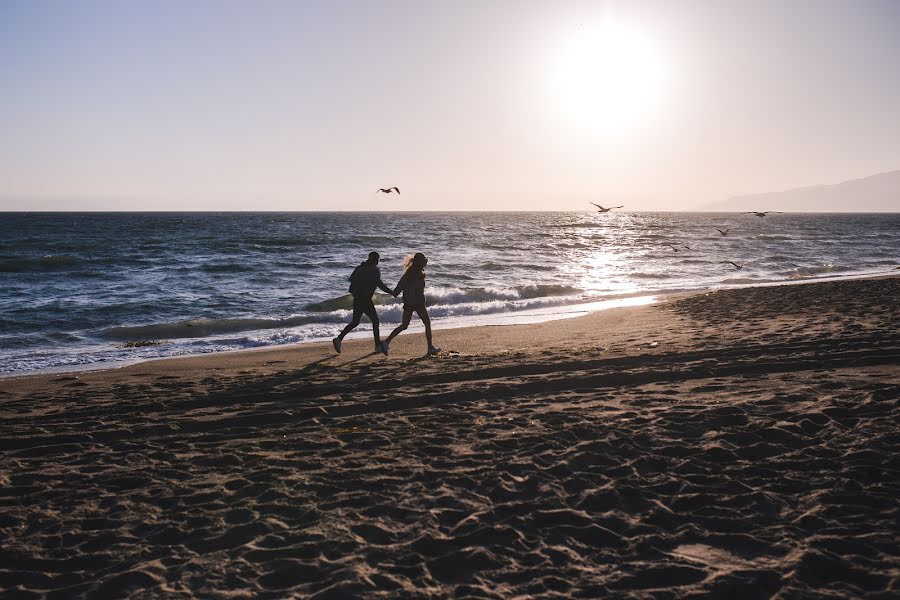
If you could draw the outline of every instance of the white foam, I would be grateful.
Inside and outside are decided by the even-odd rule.
[[[493,313],[436,318],[432,318],[432,330],[482,326],[513,325],[531,324],[578,317],[594,312],[621,307],[649,305],[657,301],[656,295],[610,299],[584,303],[543,306],[515,312]],[[359,331],[362,325],[346,337],[350,338],[371,337],[371,326],[367,324],[365,331]],[[410,326],[404,333],[416,333],[424,331],[424,327],[415,315]],[[394,326],[382,320],[380,326],[384,338]],[[331,337],[310,339],[309,342],[320,341]]]

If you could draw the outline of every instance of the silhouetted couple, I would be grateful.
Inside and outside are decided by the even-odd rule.
[[[431,325],[425,302],[425,267],[428,261],[424,254],[419,252],[405,259],[404,266],[404,273],[394,290],[390,290],[382,281],[378,264],[381,256],[376,252],[371,252],[367,260],[359,265],[350,276],[350,286],[349,290],[353,297],[353,316],[351,321],[333,341],[336,352],[340,353],[343,338],[359,324],[362,315],[366,315],[372,323],[376,351],[388,355],[390,342],[409,326],[414,311],[424,323],[428,355],[435,354],[441,350],[433,346]],[[401,325],[394,329],[386,340],[381,341],[379,331],[379,319],[372,299],[377,287],[396,298],[402,291],[403,297],[403,315]]]

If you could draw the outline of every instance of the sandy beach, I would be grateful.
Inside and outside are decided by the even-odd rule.
[[[544,324],[435,331],[442,354],[425,359],[422,333],[399,336],[387,357],[371,352],[371,340],[347,340],[340,356],[326,343],[149,362],[103,371],[0,379],[0,536],[0,588],[4,597],[186,597],[323,598],[368,597],[895,598],[900,592],[900,277],[730,290],[665,297],[655,305],[615,309]]]

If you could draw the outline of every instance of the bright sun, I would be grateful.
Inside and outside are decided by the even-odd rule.
[[[553,69],[553,88],[565,113],[579,129],[606,136],[618,136],[639,128],[658,106],[663,86],[664,72],[660,54],[651,41],[638,30],[607,18],[594,28],[583,27],[565,44]]]

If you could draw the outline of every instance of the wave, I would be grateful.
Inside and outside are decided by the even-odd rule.
[[[353,302],[353,295],[346,294],[341,296],[318,302],[311,303],[304,306],[305,310],[313,312],[331,312],[339,310],[352,310]],[[375,294],[373,297],[373,303],[377,305],[383,304],[392,300],[381,294]]]
[[[498,301],[510,301],[562,296],[576,296],[584,291],[574,286],[554,284],[536,284],[519,286],[507,289],[484,287],[460,288],[427,290],[427,305],[452,305]],[[313,312],[328,312],[352,309],[353,299],[350,293],[342,296],[308,304],[303,309]],[[376,294],[373,298],[373,302],[377,305],[385,305],[398,304],[402,302],[381,294]]]
[[[213,342],[205,342],[218,345],[230,345],[241,348],[249,348],[278,345],[301,343],[314,340],[328,339],[336,333],[333,325],[312,325],[299,330],[281,330],[266,334],[245,336],[233,338],[218,339]],[[360,330],[368,329],[366,322],[361,324]]]
[[[811,278],[834,273],[841,273],[853,271],[851,267],[829,264],[825,265],[808,267],[799,267],[793,270],[780,273],[779,274],[790,279]]]
[[[204,318],[184,321],[131,326],[118,326],[105,329],[99,332],[99,337],[109,340],[122,341],[200,338],[244,331],[298,327],[309,323],[334,321],[334,316],[330,317],[323,315],[300,315],[281,319],[248,317],[244,318],[208,319]]]
[[[495,250],[503,252],[529,252],[533,250],[532,247],[510,244],[499,244],[491,242],[483,242],[474,244],[475,247],[487,250]]]
[[[323,243],[319,240],[302,237],[254,237],[252,238],[246,238],[242,241],[248,246],[255,247],[275,247],[279,246],[286,247],[297,247],[321,245]]]
[[[347,294],[304,306],[306,313],[285,318],[267,318],[257,317],[210,319],[204,318],[174,322],[112,327],[101,330],[97,335],[102,339],[121,341],[204,338],[252,330],[288,329],[311,325],[335,325],[346,322],[350,316],[353,300],[351,295]],[[526,285],[507,290],[480,288],[440,290],[427,294],[429,309],[433,317],[488,314],[524,310],[536,307],[581,302],[581,290],[572,286],[547,284],[549,285]],[[379,307],[379,318],[390,322],[399,322],[402,315],[402,301],[377,293],[372,299]]]
[[[767,256],[762,259],[762,261],[777,262],[790,262],[796,260],[795,258],[789,256],[779,255],[770,255],[772,256]]]
[[[200,269],[209,273],[230,273],[247,272],[257,270],[252,266],[245,263],[208,263],[206,264],[200,265]]]
[[[431,291],[427,295],[429,305],[452,305],[498,301],[517,300],[542,296],[550,294],[542,294],[536,289],[531,290],[525,289],[521,292],[515,288],[507,290],[491,288],[474,287],[457,289]]]
[[[479,270],[499,272],[508,272],[515,269],[532,271],[533,270],[541,271],[548,270],[547,265],[519,262],[510,262],[506,261],[500,262],[489,261],[478,265],[475,270]],[[586,248],[589,246],[583,246]]]
[[[19,272],[50,271],[55,271],[72,270],[86,265],[88,261],[79,257],[68,255],[48,255],[40,257],[18,257],[6,259],[0,259],[0,272],[12,273]]]
[[[88,258],[65,254],[56,254],[37,257],[16,257],[0,258],[0,273],[35,272],[73,272],[77,274],[87,269],[103,269],[109,266],[128,267],[140,267],[153,262],[145,257],[131,255],[109,256],[103,256]]]

